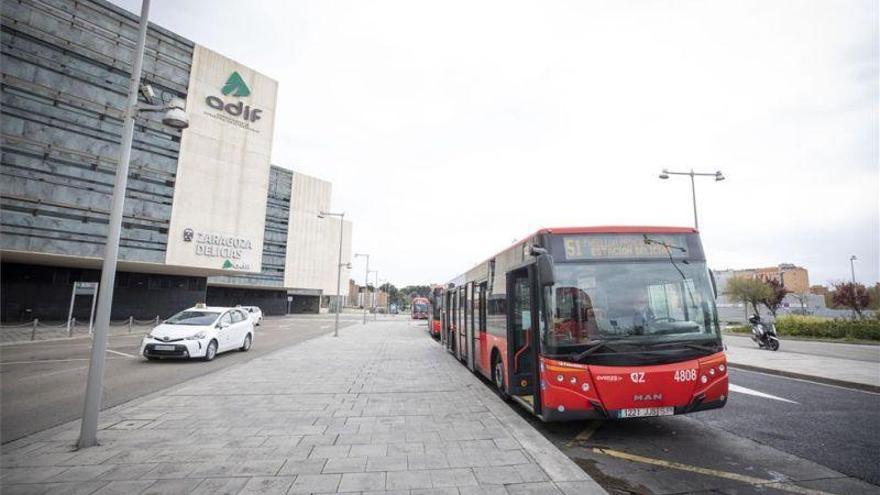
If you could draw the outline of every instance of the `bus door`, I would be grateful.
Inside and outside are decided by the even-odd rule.
[[[466,362],[468,349],[467,344],[467,320],[469,312],[466,295],[467,289],[467,285],[464,285],[458,289],[459,312],[457,326],[457,335],[458,339],[456,343],[457,349],[457,356],[460,361]]]
[[[490,372],[491,368],[491,364],[484,364],[489,362],[487,352],[488,354],[486,333],[487,301],[487,282],[483,282],[475,286],[476,290],[475,301],[475,313],[476,313],[473,345],[474,353],[475,368],[479,368],[482,372]]]
[[[537,370],[539,315],[539,299],[534,288],[536,285],[534,264],[507,273],[508,320],[507,333],[508,392],[514,396],[518,396],[534,409],[540,402],[536,400],[538,377]]]
[[[468,370],[475,371],[475,351],[476,347],[475,312],[478,310],[475,297],[475,286],[472,282],[467,284],[466,305],[467,310],[466,317],[466,362]]]

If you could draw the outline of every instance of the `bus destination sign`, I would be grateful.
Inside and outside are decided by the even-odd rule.
[[[612,234],[608,235],[595,235],[563,236],[562,241],[566,260],[626,259],[645,258],[667,258],[671,255],[675,258],[689,258],[695,253],[688,253],[688,240],[685,235],[639,234]]]

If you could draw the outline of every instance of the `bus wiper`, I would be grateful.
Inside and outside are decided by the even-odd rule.
[[[606,341],[601,340],[599,341],[591,341],[587,343],[589,347],[584,351],[572,356],[572,359],[576,362],[583,360],[584,358],[605,347],[606,347]]]
[[[663,342],[652,344],[647,344],[652,347],[674,347],[679,346],[683,347],[702,351],[706,352],[710,352],[714,353],[719,351],[717,343],[711,347],[691,342],[671,341],[673,342]]]

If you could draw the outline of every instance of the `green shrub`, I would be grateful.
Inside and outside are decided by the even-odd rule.
[[[791,315],[779,317],[775,322],[777,332],[783,336],[796,336],[841,339],[845,338],[865,340],[875,340],[880,341],[880,318],[875,317],[863,319],[829,319],[812,316],[804,316]]]

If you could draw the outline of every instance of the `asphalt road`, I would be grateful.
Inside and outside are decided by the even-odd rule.
[[[760,373],[730,369],[732,388],[728,404],[724,409],[673,417],[622,421],[602,421],[544,424],[530,418],[535,426],[612,493],[665,494],[702,492],[719,493],[803,493],[803,489],[835,494],[880,493],[880,414],[880,395],[876,394]]]
[[[4,443],[81,417],[91,342],[87,337],[62,340],[0,345],[0,437]],[[191,361],[147,361],[137,355],[142,335],[111,337],[108,347],[103,405],[107,408],[229,366],[250,360],[274,351],[332,331],[334,323],[332,315],[268,318],[258,327],[252,349],[245,353],[235,351],[221,354],[213,362]],[[340,323],[340,327],[360,323],[359,315],[343,314]]]
[[[781,351],[801,354],[832,357],[852,360],[872,362],[880,362],[880,345],[870,344],[831,343],[819,341],[798,340],[781,337]],[[756,344],[747,336],[725,333],[723,337],[725,344],[729,346],[739,347],[756,348]]]

